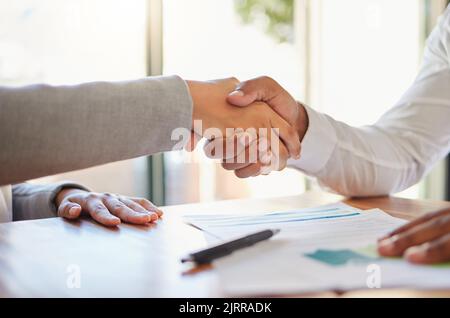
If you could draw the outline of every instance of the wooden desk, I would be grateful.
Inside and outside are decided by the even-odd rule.
[[[307,207],[335,202],[344,199],[340,196],[318,192],[308,192],[301,196],[256,200],[239,200],[165,207],[165,219],[156,225],[142,226],[121,225],[116,229],[108,229],[89,220],[70,222],[59,218],[9,223],[0,225],[0,297],[26,297],[31,296],[48,297],[206,297],[221,296],[214,270],[207,270],[193,275],[182,274],[190,269],[189,265],[180,263],[180,257],[188,252],[205,246],[205,241],[201,232],[182,223],[179,214],[191,211],[218,213],[232,210],[234,212],[254,210],[266,211]],[[450,206],[450,202],[417,201],[395,198],[373,198],[369,199],[348,200],[344,202],[363,209],[379,207],[396,216],[409,218]],[[428,293],[390,290],[373,292],[362,291],[343,294],[351,297],[378,296],[450,296],[450,292]],[[67,281],[75,276],[79,268],[81,288],[67,288]],[[331,292],[311,296],[338,296]]]

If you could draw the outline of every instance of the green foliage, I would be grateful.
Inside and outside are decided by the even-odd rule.
[[[293,28],[294,0],[235,0],[235,9],[240,16],[243,23],[248,24],[255,24],[262,28],[266,33],[275,39],[280,42],[290,42],[293,38]]]

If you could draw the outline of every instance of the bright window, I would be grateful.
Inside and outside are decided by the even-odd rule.
[[[371,124],[384,112],[394,104],[412,81],[419,67],[423,38],[421,0],[287,0],[283,1],[231,0],[164,0],[164,74],[178,73],[187,78],[206,79],[235,76],[242,80],[261,75],[272,76],[297,98],[307,102],[316,109],[327,113],[338,119],[353,125]],[[259,197],[296,194],[305,191],[305,179],[299,172],[288,169],[270,176],[239,180],[231,173],[222,170],[219,165],[202,157],[201,150],[190,156],[198,159],[198,164],[185,164],[182,159],[190,154],[174,153],[166,155],[166,191],[168,203],[247,197]],[[419,187],[415,186],[401,195],[419,197]],[[189,188],[188,192],[178,190]],[[285,13],[288,8],[291,15]]]

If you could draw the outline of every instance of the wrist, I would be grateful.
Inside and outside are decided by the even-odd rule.
[[[202,130],[209,128],[207,127],[212,127],[212,122],[211,124],[212,119],[208,111],[207,106],[205,103],[207,97],[205,94],[208,90],[206,87],[207,84],[203,82],[187,80],[186,82],[188,86],[191,96],[193,103],[193,110],[192,114],[193,114],[192,118],[193,122],[196,120],[200,120],[202,124]],[[196,133],[203,134],[203,131]]]
[[[186,81],[193,103],[193,120],[200,120],[202,124],[202,132],[196,132],[201,135],[207,128],[217,128],[223,131],[229,122],[231,113],[235,113],[237,109],[227,103],[226,98],[230,92],[234,90],[239,81],[234,78],[228,78],[226,79],[207,81]]]
[[[300,142],[302,141],[308,129],[309,123],[308,115],[304,106],[301,102],[297,102],[297,103],[299,110],[295,125],[297,132],[299,136]]]

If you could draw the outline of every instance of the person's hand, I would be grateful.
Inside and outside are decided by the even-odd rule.
[[[427,214],[400,227],[379,240],[378,247],[379,254],[383,256],[403,256],[412,263],[429,264],[450,261],[450,208],[436,212]]]
[[[244,130],[253,129],[257,132],[256,137],[266,139],[269,143],[268,150],[271,146],[271,137],[273,133],[278,134],[279,139],[283,142],[291,156],[298,158],[300,151],[300,141],[296,129],[280,116],[265,103],[254,103],[249,107],[241,108],[230,105],[226,99],[228,94],[233,91],[238,83],[235,78],[205,82],[187,81],[194,105],[193,120],[201,120],[202,124],[200,129],[196,129],[194,124],[194,136],[198,137],[202,136],[208,139],[218,139],[227,135],[227,129],[239,128]],[[194,147],[196,142],[191,142],[189,149]],[[267,132],[263,135],[261,131]],[[279,129],[277,132],[273,129]]]
[[[69,219],[74,219],[78,218],[83,214],[89,215],[98,222],[106,226],[115,226],[119,224],[123,221],[128,223],[139,224],[144,224],[156,221],[162,216],[162,211],[145,198],[131,198],[124,196],[106,193],[99,193],[89,192],[78,189],[67,188],[60,191],[56,197],[55,202],[59,216]]]
[[[303,106],[294,100],[292,96],[275,81],[268,77],[261,77],[240,83],[236,87],[227,97],[227,101],[231,104],[242,107],[248,106],[256,101],[261,101],[266,103],[290,124],[292,125],[297,132],[300,142],[308,129],[308,121],[307,114]],[[284,169],[289,158],[289,153],[281,146],[277,156],[270,156],[267,161],[259,160],[256,162],[245,162],[237,163],[230,160],[222,162],[222,166],[228,170],[234,170],[237,177],[245,177],[254,176],[260,174],[268,174],[274,170],[280,170]],[[209,145],[209,147],[216,147],[216,145]],[[221,141],[212,141],[217,143]],[[247,153],[249,148],[246,147]]]
[[[213,151],[213,149],[222,143],[226,143],[225,150],[230,148],[229,144],[234,142],[234,140],[241,138],[242,134],[236,134],[235,138],[225,138],[221,140],[216,139],[212,141],[207,142],[204,147],[205,153],[209,158],[222,159],[222,167],[226,170],[234,171],[235,175],[240,178],[244,178],[253,177],[261,175],[267,175],[274,171],[281,171],[286,167],[288,158],[290,157],[287,149],[282,142],[278,146],[278,151],[273,151],[265,146],[265,140],[261,138],[251,141],[251,138],[247,143],[242,143],[240,148],[237,146],[234,147],[235,151],[234,155],[229,158],[222,158],[210,155]],[[255,153],[255,150],[257,154],[252,157],[250,153]]]

